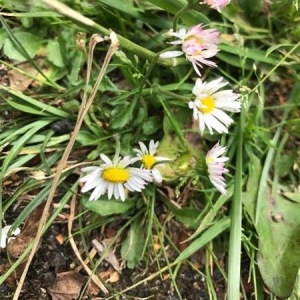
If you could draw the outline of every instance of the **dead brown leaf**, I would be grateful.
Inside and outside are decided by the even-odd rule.
[[[99,274],[101,278],[107,282],[112,282],[110,283],[118,282],[120,279],[120,274],[118,272],[111,269],[110,270],[104,271]]]
[[[20,234],[13,240],[9,242],[7,247],[10,258],[12,258],[17,259],[26,249],[30,244],[35,239],[39,224],[40,220],[44,207],[44,203],[42,203],[33,211],[31,213],[27,218],[25,222],[24,226]]]
[[[9,78],[10,82],[10,86],[11,88],[22,92],[26,91],[29,86],[34,82],[34,78],[36,78],[39,73],[37,69],[33,67],[30,63],[25,62],[18,65],[18,69],[13,69],[8,71],[7,74]],[[35,62],[41,68],[45,60],[44,58],[39,58],[35,60]]]
[[[99,254],[105,253],[105,255],[104,259],[113,266],[113,267],[117,272],[121,273],[121,270],[119,262],[114,253],[112,249],[107,250],[108,247],[112,239],[103,239],[101,244],[95,239],[91,241],[93,245],[96,249]]]
[[[9,256],[9,261],[4,263],[0,263],[0,274],[4,274],[14,263],[18,259],[21,254],[23,254],[26,249],[35,238],[41,215],[44,208],[44,203],[42,203],[29,215],[25,221],[24,227],[19,235],[15,238],[9,241],[7,245],[7,252]],[[15,284],[15,280],[20,278],[24,269],[27,259],[26,257],[19,266],[15,270],[12,275],[7,278],[6,283],[12,288]]]
[[[70,271],[68,272],[58,273],[56,279],[51,287],[48,288],[48,291],[52,298],[52,300],[71,300],[76,299],[79,297],[82,287],[85,283],[85,279],[83,275],[82,275],[76,271]]]

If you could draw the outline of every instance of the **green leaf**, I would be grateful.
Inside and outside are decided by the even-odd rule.
[[[13,160],[18,154],[20,150],[24,145],[31,137],[35,135],[36,132],[42,129],[47,126],[50,122],[50,120],[40,120],[30,124],[30,126],[26,132],[20,137],[9,151],[7,155],[6,155],[2,165],[2,174],[4,174],[4,176],[8,168],[11,164]]]
[[[174,214],[177,220],[189,228],[194,229],[196,229],[199,225],[200,221],[198,220],[197,220],[201,211],[200,209],[190,207],[186,207],[186,208],[179,209],[173,208],[172,211]]]
[[[257,260],[260,271],[264,282],[273,293],[279,297],[286,298],[290,296],[300,263],[300,234],[299,229],[300,225],[299,210],[299,203],[289,201],[280,195],[271,195],[270,188],[266,187],[263,194],[263,201],[261,202],[259,218],[256,227],[259,240],[259,248]],[[252,157],[250,175],[247,184],[246,192],[243,193],[243,201],[245,209],[254,223],[255,219],[255,212],[257,200],[257,189],[261,176],[261,167],[259,159]]]
[[[292,47],[295,45],[291,44],[278,44],[271,46],[266,52],[266,57],[273,52],[279,48],[286,47]]]
[[[196,208],[189,207],[183,208],[180,209],[176,207],[168,200],[166,202],[163,198],[164,203],[168,208],[175,216],[178,221],[182,223],[186,226],[192,229],[196,229],[199,225],[201,220],[199,220],[199,215],[201,214],[201,210]]]
[[[25,51],[26,51],[30,58],[34,57],[41,46],[43,42],[43,41],[39,36],[32,34],[28,32],[17,32],[13,35],[23,47]],[[15,47],[15,46],[9,38],[5,38],[4,44],[3,51],[6,56],[13,60],[16,60],[20,62],[23,62],[27,60],[20,50]]]
[[[299,203],[300,203],[300,193],[298,192],[285,192],[281,194],[289,200],[292,201]]]
[[[266,52],[259,49],[243,47],[241,48],[237,47],[237,45],[234,45],[222,43],[219,47],[222,51],[217,55],[218,57],[220,53],[221,54],[220,58],[225,56],[224,53],[228,54],[232,54],[231,58],[237,60],[237,55],[240,56],[240,60],[246,59],[246,63],[247,62],[252,66],[253,62],[259,62],[268,64],[272,65],[276,65],[279,61],[279,57],[275,55],[271,54],[267,56],[266,57]],[[231,61],[232,65],[239,64],[241,63],[238,60],[237,62]]]
[[[135,106],[135,101],[133,101],[129,106],[128,104],[121,107],[117,107],[116,110],[118,110],[118,112],[113,118],[111,122],[111,127],[114,129],[118,129],[122,128],[132,120],[133,114],[133,110]]]
[[[88,131],[81,130],[76,137],[76,141],[81,144],[80,145],[84,146],[88,146],[95,145],[99,144],[99,138],[95,136],[95,135]]]
[[[220,195],[217,201],[212,205],[211,209],[200,219],[199,217],[200,215],[201,217],[200,212],[198,218],[199,219],[201,220],[196,220],[199,222],[201,221],[198,228],[197,229],[188,239],[188,240],[192,240],[193,239],[198,235],[209,227],[214,221],[214,220],[218,214],[219,211],[230,198],[232,197],[233,193],[233,186],[232,186],[228,189],[228,193],[225,195]]]
[[[120,201],[111,199],[112,200],[110,200],[104,197],[96,201],[89,201],[87,196],[83,196],[83,204],[87,209],[92,211],[102,216],[108,216],[114,214],[121,214],[125,212],[134,206],[136,202],[133,200],[127,200],[123,202],[119,200]]]
[[[11,100],[6,97],[5,98],[6,101],[13,107],[21,111],[34,114],[46,116],[55,116],[59,117],[68,118],[69,114],[57,108],[39,101],[27,96],[20,92],[4,86],[0,84],[0,90],[2,89],[6,91],[15,100]],[[13,101],[16,100],[18,101]]]
[[[259,237],[259,251],[257,261],[263,280],[270,290],[279,297],[286,298],[290,296],[300,263],[300,232],[299,203],[290,202],[279,195],[274,195],[271,197],[269,190],[266,190],[264,204],[258,221],[257,230]]]
[[[297,275],[294,285],[293,290],[291,295],[290,300],[299,300],[300,290],[300,270],[299,268]]]
[[[3,2],[1,1],[2,2],[4,7],[9,10],[14,11],[28,11],[29,2],[28,1],[20,0],[13,0],[15,1],[7,0],[3,0]]]
[[[141,219],[137,218],[133,223],[131,226],[126,239],[122,244],[121,253],[122,258],[126,260],[127,262],[127,267],[131,269],[137,266],[142,257],[143,250],[145,242],[145,238],[143,233],[141,229]]]
[[[0,49],[3,47],[5,39],[7,38],[7,31],[6,33],[5,29],[0,29]]]
[[[63,51],[62,50],[58,41],[56,40],[51,40],[47,45],[47,56],[49,61],[56,66],[60,68],[66,67],[65,66],[65,65],[61,51]]]
[[[149,117],[144,123],[142,129],[145,135],[150,135],[156,132],[161,126],[161,117],[157,116],[152,116],[154,117]]]
[[[211,241],[217,236],[221,234],[224,231],[229,228],[230,224],[230,218],[226,217],[222,219],[221,219],[216,222],[210,227],[202,234],[189,245],[179,256],[176,260],[176,262],[178,262],[184,260],[188,258],[194,253]]]
[[[280,160],[279,158],[276,164],[276,168],[278,175],[278,176],[282,177],[287,175],[290,173],[290,169],[291,171],[293,165],[297,159],[297,154],[295,153],[291,153],[287,154],[284,154],[280,155]]]

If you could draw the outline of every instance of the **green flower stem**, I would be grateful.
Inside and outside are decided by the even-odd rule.
[[[186,6],[187,6],[187,1],[185,0],[149,0],[151,3],[156,5],[166,11],[172,14],[176,15],[180,11]],[[184,24],[190,26],[195,25],[201,23],[210,23],[210,20],[203,14],[195,10],[187,10],[189,11],[184,11],[184,14],[180,12],[180,16]]]
[[[173,31],[176,31],[179,18],[189,11],[190,9],[190,4],[188,4],[183,7],[183,8],[178,11],[174,17],[173,22]]]
[[[244,110],[242,110],[241,113],[239,125],[239,129],[237,147],[236,169],[235,177],[234,192],[234,196],[232,201],[231,212],[231,219],[230,234],[229,247],[228,270],[228,278],[227,299],[234,300],[240,300],[240,287],[241,275],[240,277],[241,269],[240,265],[241,263],[241,252],[242,230],[242,188],[243,150],[243,138],[245,114]]]
[[[109,36],[110,30],[96,23],[92,20],[84,16],[62,3],[56,0],[41,0],[41,2],[56,11],[60,14],[72,19],[81,24],[95,31],[105,35]],[[134,43],[118,34],[117,36],[121,47],[133,53],[150,61],[154,61],[157,57],[157,53],[154,52]],[[176,14],[187,4],[184,0],[165,0],[157,1],[149,1],[164,9],[169,12]],[[205,16],[200,13],[193,10],[189,10],[186,14],[182,15],[182,18],[187,25],[194,25],[200,22],[210,22]],[[187,63],[185,59],[176,58],[168,59],[158,58],[157,61],[158,64],[163,65],[167,67],[179,65]]]
[[[104,35],[109,36],[112,31],[96,23],[92,20],[84,16],[62,3],[58,1],[54,0],[42,0],[42,4],[43,3],[59,13],[84,25],[85,26],[90,28]],[[157,54],[145,48],[140,46],[121,36],[117,35],[121,47],[139,56],[147,59],[151,61],[155,59]],[[171,66],[177,64],[177,60],[173,59],[158,59],[159,63],[166,66]]]

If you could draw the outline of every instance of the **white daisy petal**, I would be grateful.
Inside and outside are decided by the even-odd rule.
[[[114,188],[114,184],[110,183],[107,185],[108,200],[109,198],[110,200],[113,194]]]
[[[94,166],[87,166],[89,167],[85,167],[81,169],[81,171],[86,172],[90,172],[100,169],[98,167]]]
[[[144,147],[145,143],[139,142],[140,147],[140,151],[135,151],[139,156],[140,152],[141,154],[140,158],[143,164],[143,165],[142,169],[131,168],[131,172],[133,175],[137,175],[141,178],[148,182],[154,181],[158,183],[162,182],[162,177],[158,169],[154,167],[157,165],[155,164],[161,163],[161,164],[172,161],[172,159],[165,157],[157,156],[155,155],[157,151],[159,145],[158,141],[151,140],[149,143],[149,148]],[[192,101],[190,104],[192,108],[193,104],[194,105]],[[145,168],[146,170],[143,169]]]
[[[97,200],[107,192],[108,199],[115,198],[124,201],[126,197],[125,188],[128,186],[129,191],[136,191],[140,192],[144,189],[148,182],[152,182],[153,178],[150,170],[141,169],[130,167],[129,166],[142,158],[138,157],[131,158],[128,156],[122,157],[115,157],[113,161],[104,154],[99,155],[104,163],[98,167],[89,167],[82,169],[89,173],[78,180],[84,183],[81,189],[81,192],[87,192],[93,190],[89,199],[90,201]]]
[[[91,201],[96,200],[98,200],[101,196],[103,193],[102,194],[103,190],[102,185],[97,185],[99,186],[96,186],[91,195],[89,200]]]
[[[182,51],[167,51],[162,53],[158,56],[161,58],[175,58],[180,56],[184,54]]]
[[[143,142],[139,142],[140,147],[141,149],[141,153],[144,153],[142,154],[147,153],[148,155],[148,150],[146,146]]]
[[[159,144],[158,140],[155,144],[154,141],[155,140],[151,140],[149,144],[149,152],[147,152],[151,155],[153,155],[157,152],[157,148]]]
[[[86,184],[82,187],[81,192],[85,193],[86,192],[91,190],[95,188],[96,186],[101,185],[101,180],[94,180],[93,177],[89,177],[87,181],[86,180]]]
[[[122,184],[120,184],[118,185],[119,191],[119,195],[121,200],[124,201],[125,201],[126,195],[125,194],[125,190]]]
[[[113,186],[114,188],[113,194],[115,198],[115,199],[119,199],[120,195],[119,191],[119,187],[120,183],[118,183]]]
[[[202,135],[206,126],[211,134],[213,134],[213,130],[220,134],[223,133],[228,133],[228,127],[233,123],[233,119],[224,111],[236,112],[240,112],[241,104],[238,100],[241,95],[233,93],[231,90],[218,91],[223,87],[229,83],[223,81],[222,77],[217,79],[210,82],[204,82],[200,79],[197,79],[194,87],[192,91],[196,96],[195,100],[188,103],[189,108],[193,110],[193,117],[195,120],[199,120],[199,130]]]
[[[100,154],[101,159],[108,165],[111,165],[112,163],[112,161],[104,154]]]
[[[226,113],[219,109],[215,109],[213,113],[213,116],[217,119],[221,121],[225,125],[228,127],[229,125],[233,123],[233,119],[226,114]]]
[[[15,236],[19,235],[21,231],[20,228],[16,228],[13,232],[12,231],[8,237],[8,235],[9,231],[12,226],[13,225],[8,225],[4,227],[3,227],[0,233],[0,248],[6,248],[7,242],[8,242],[12,239],[15,239]]]
[[[153,178],[156,183],[161,183],[162,181],[162,176],[160,172],[157,168],[154,168],[152,171]]]

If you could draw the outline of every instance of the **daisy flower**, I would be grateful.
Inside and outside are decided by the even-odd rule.
[[[140,149],[133,149],[133,151],[137,154],[137,158],[142,161],[143,167],[148,170],[152,170],[152,174],[154,179],[154,181],[159,183],[162,182],[162,177],[159,170],[153,166],[158,163],[163,162],[171,161],[171,159],[164,157],[155,156],[159,144],[158,140],[155,144],[154,140],[151,140],[149,144],[149,149],[143,142],[139,142]]]
[[[233,123],[233,119],[227,115],[224,111],[235,112],[240,112],[241,103],[237,101],[240,95],[235,93],[231,90],[218,91],[229,83],[222,81],[223,77],[209,82],[204,82],[203,83],[201,79],[197,79],[196,83],[193,89],[193,93],[196,97],[195,101],[190,101],[188,105],[190,109],[193,109],[193,116],[195,120],[199,120],[199,126],[200,132],[202,135],[206,126],[209,130],[212,135],[214,130],[220,133],[228,133],[228,128],[231,123]]]
[[[109,200],[113,195],[115,199],[125,200],[125,189],[132,191],[136,191],[140,192],[144,189],[148,182],[153,182],[153,177],[149,169],[148,170],[132,167],[129,166],[137,161],[137,158],[130,158],[128,155],[122,158],[117,156],[112,160],[103,154],[99,154],[104,164],[97,166],[91,166],[83,168],[82,171],[89,173],[78,181],[84,182],[81,192],[93,191],[89,199],[91,201],[99,199],[104,194],[107,192]]]
[[[11,232],[10,236],[7,240],[9,229],[10,231],[11,225],[9,225],[4,227],[3,226],[0,236],[0,248],[6,248],[6,242],[9,242],[10,240],[16,238],[13,236],[19,235],[21,231],[20,228],[15,229],[13,232]]]
[[[210,150],[209,150],[206,156],[206,163],[208,168],[209,178],[211,182],[222,194],[226,194],[227,192],[225,186],[226,188],[225,178],[224,180],[223,174],[228,172],[228,169],[224,168],[225,164],[225,162],[230,158],[226,157],[219,157],[226,151],[226,147],[221,147],[219,143],[219,142]]]
[[[205,4],[209,5],[212,9],[215,9],[219,11],[220,13],[221,11],[221,9],[228,5],[230,2],[230,0],[205,0],[202,2],[199,3],[201,4]]]
[[[202,68],[202,64],[212,67],[218,66],[213,62],[207,59],[216,55],[218,51],[217,46],[220,43],[219,36],[220,33],[215,29],[203,29],[202,24],[200,24],[190,28],[188,31],[185,29],[181,29],[178,31],[174,32],[171,30],[166,34],[178,38],[178,40],[169,43],[174,45],[181,44],[182,46],[182,51],[169,51],[165,52],[160,55],[161,58],[172,58],[180,56],[185,54],[186,58],[191,62],[197,74],[201,76],[199,68]]]

